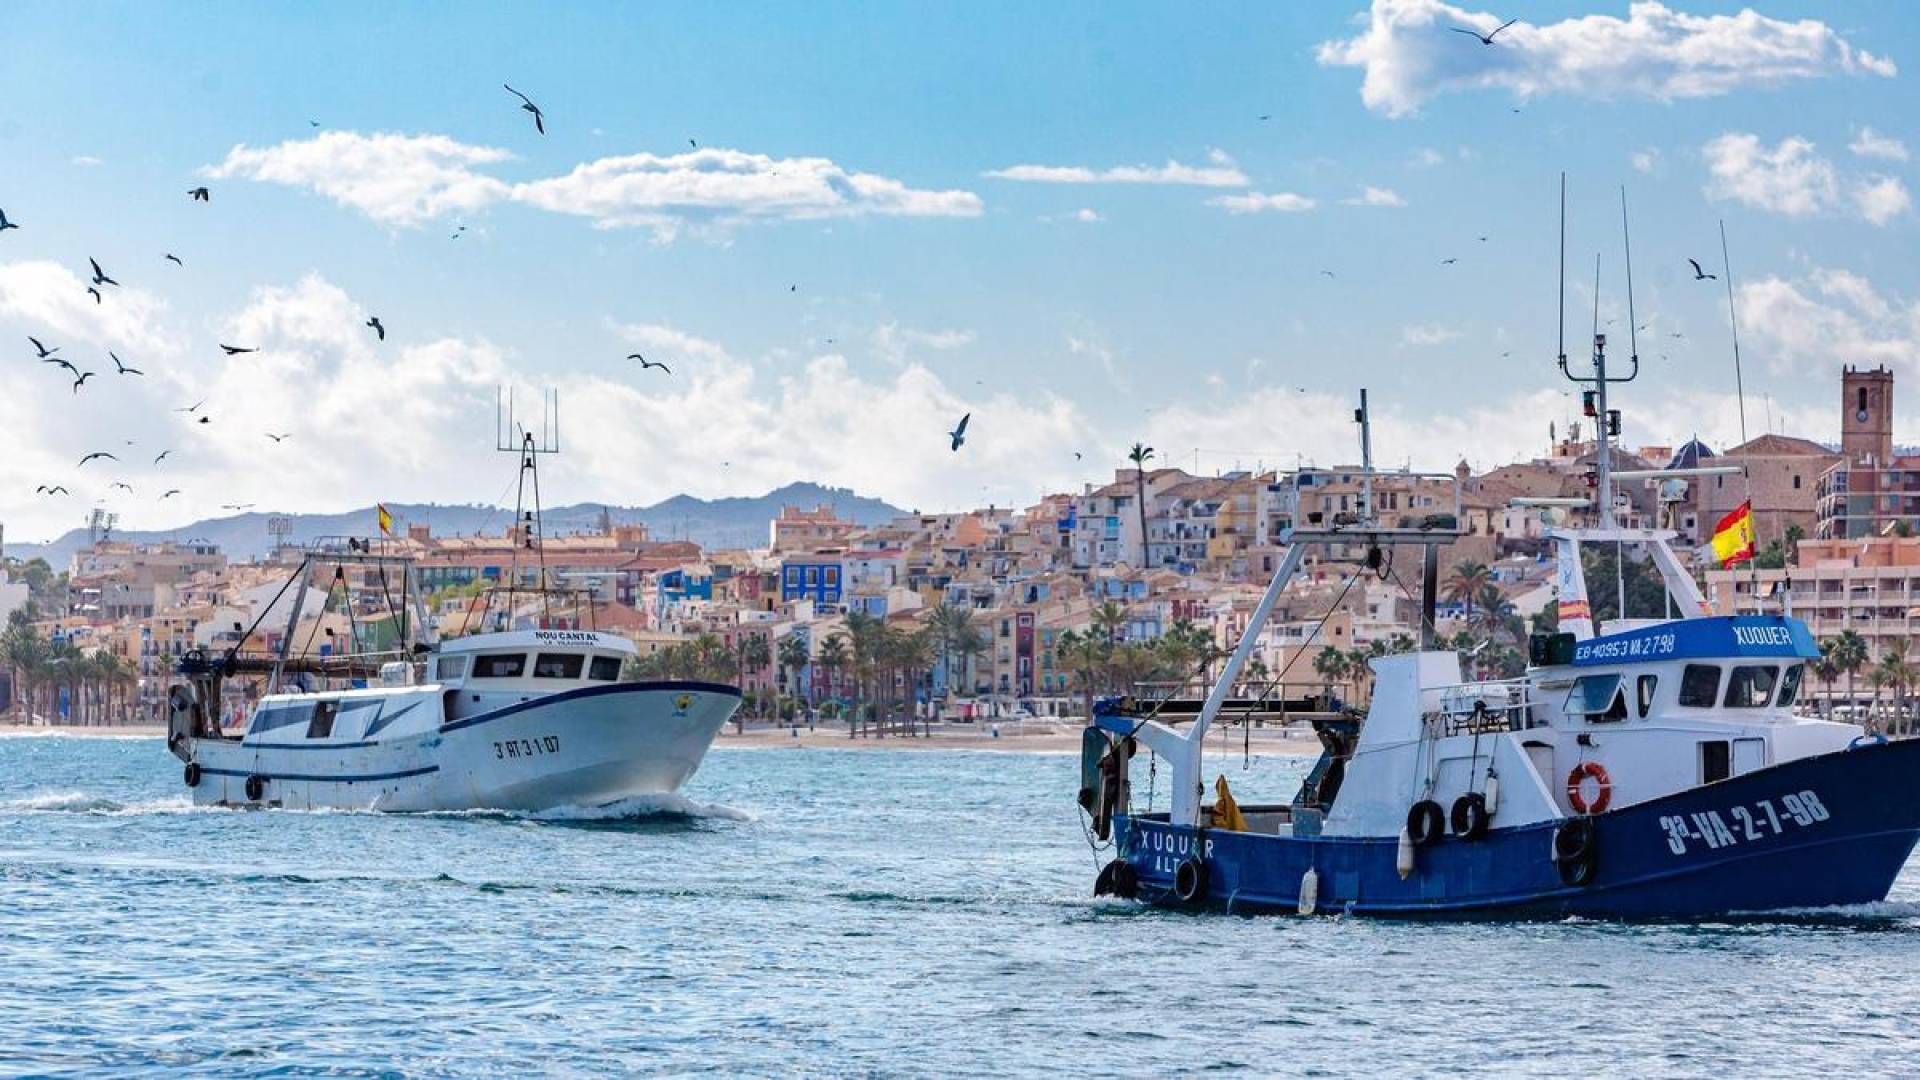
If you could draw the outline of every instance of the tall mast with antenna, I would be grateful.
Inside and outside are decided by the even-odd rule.
[[[1743,380],[1737,330],[1737,317],[1724,220],[1720,218],[1719,227],[1723,251],[1723,271],[1728,297],[1730,326],[1736,377],[1736,389],[1742,444],[1748,441],[1744,400]]]

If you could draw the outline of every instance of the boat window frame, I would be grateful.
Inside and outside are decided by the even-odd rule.
[[[476,679],[505,679],[525,677],[527,669],[527,654],[524,650],[515,652],[475,653],[470,670],[470,677]],[[511,658],[519,662],[511,673],[500,674],[484,669],[489,661],[503,661]]]
[[[1775,664],[1738,664],[1730,669],[1723,692],[1722,702],[1723,708],[1748,710],[1768,708],[1772,703],[1781,680],[1780,667]],[[1742,673],[1757,673],[1764,672],[1768,679],[1756,702],[1752,700],[1735,702],[1736,689],[1741,685]]]
[[[614,682],[619,680],[624,663],[621,657],[612,655],[596,654],[591,657],[591,661],[587,668],[587,679],[591,681]],[[611,663],[613,673],[605,675],[598,673],[604,670],[602,664]]]
[[[436,681],[442,682],[464,678],[469,664],[470,657],[466,655],[456,655],[448,656],[444,655],[436,658],[434,677]],[[450,673],[447,669],[448,664],[457,665]]]
[[[1786,665],[1780,675],[1779,687],[1775,696],[1775,703],[1778,708],[1790,709],[1797,703],[1799,691],[1803,687],[1807,664],[1803,662]]]
[[[1658,676],[1650,673],[1639,674],[1636,680],[1636,701],[1638,718],[1645,719],[1651,713],[1658,685]]]
[[[1626,715],[1621,685],[1623,676],[1618,672],[1602,672],[1578,677],[1569,689],[1563,705],[1563,712],[1569,715],[1580,715],[1587,723],[1610,723],[1625,719]]]
[[[339,701],[335,699],[328,699],[315,702],[310,712],[305,738],[310,739],[327,739],[332,737],[335,721],[339,714]]]
[[[1682,707],[1711,709],[1717,707],[1724,679],[1724,672],[1720,665],[1691,663],[1683,667],[1677,704]],[[1704,701],[1699,698],[1697,684],[1693,685],[1695,672],[1712,672],[1713,683]]]
[[[578,681],[586,667],[586,652],[554,652],[542,651],[535,653],[531,678],[540,679]],[[559,672],[555,673],[545,669],[556,661],[559,661]]]

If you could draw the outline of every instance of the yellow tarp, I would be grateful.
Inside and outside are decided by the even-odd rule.
[[[1215,786],[1217,801],[1213,809],[1213,822],[1212,827],[1227,831],[1249,831],[1248,822],[1231,795],[1227,779],[1222,773],[1217,777]]]

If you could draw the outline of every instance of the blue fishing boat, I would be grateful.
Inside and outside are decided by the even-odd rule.
[[[1282,563],[1205,701],[1185,711],[1128,699],[1100,703],[1083,737],[1080,801],[1096,838],[1114,846],[1095,891],[1167,906],[1405,916],[1585,916],[1682,919],[1882,901],[1920,838],[1920,740],[1887,741],[1855,725],[1807,717],[1795,711],[1817,643],[1790,613],[1716,615],[1672,546],[1674,532],[1617,525],[1614,481],[1655,477],[1612,469],[1604,336],[1596,335],[1591,374],[1568,377],[1592,385],[1600,424],[1589,526],[1553,528],[1560,631],[1531,639],[1526,674],[1510,681],[1464,679],[1459,653],[1432,648],[1437,549],[1460,535],[1457,482],[1454,515],[1386,524],[1375,509],[1362,394],[1363,491],[1355,511],[1329,520],[1298,499]],[[1235,806],[1222,779],[1209,803],[1201,753],[1276,601],[1309,550],[1344,544],[1378,566],[1395,545],[1423,548],[1426,625],[1422,649],[1372,660],[1374,691],[1366,713],[1321,713],[1313,722],[1324,752],[1288,804]],[[1643,553],[1663,581],[1675,617],[1595,623],[1580,550],[1597,546]],[[1134,808],[1146,750],[1170,779],[1168,809]]]

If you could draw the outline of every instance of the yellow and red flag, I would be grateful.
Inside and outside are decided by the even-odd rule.
[[[384,504],[376,504],[379,529],[383,535],[392,536],[393,520],[392,516]]]
[[[1722,518],[1715,527],[1711,540],[1711,547],[1716,558],[1723,567],[1751,559],[1756,555],[1751,515],[1751,500],[1745,502]]]

